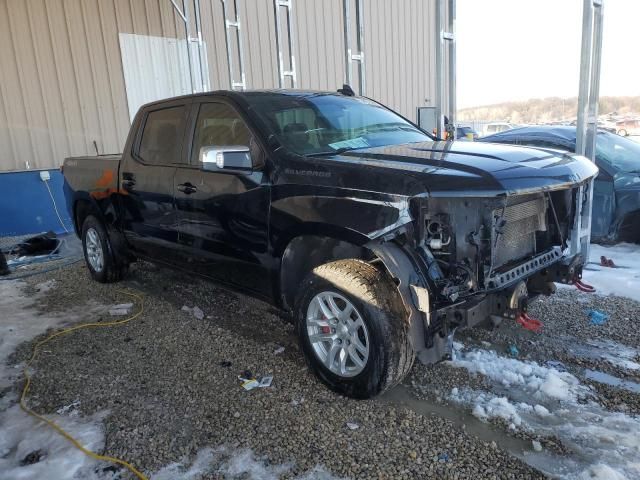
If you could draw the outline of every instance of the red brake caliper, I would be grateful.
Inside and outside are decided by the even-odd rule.
[[[330,334],[331,332],[331,327],[329,326],[321,326],[319,327],[322,334]],[[323,320],[327,320],[326,316],[322,314],[321,313]]]
[[[543,326],[543,322],[537,319],[530,317],[526,312],[523,312],[516,318],[516,322],[520,324],[524,329],[529,330],[536,333],[541,333]]]

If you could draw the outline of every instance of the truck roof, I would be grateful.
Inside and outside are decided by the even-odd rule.
[[[289,89],[257,89],[253,90],[236,91],[230,90],[218,90],[191,94],[167,98],[150,102],[139,107],[144,108],[148,106],[158,105],[180,99],[205,97],[208,96],[223,96],[238,99],[246,99],[250,97],[269,96],[276,96],[278,95],[294,97],[305,97],[321,95],[331,95],[342,96],[342,94],[336,91],[309,90]]]

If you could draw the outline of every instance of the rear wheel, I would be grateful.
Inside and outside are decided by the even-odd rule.
[[[296,319],[302,348],[309,366],[320,379],[333,390],[353,398],[369,398],[379,394],[401,381],[411,368],[414,356],[409,340],[407,316],[396,288],[387,274],[360,260],[341,260],[317,267],[305,279],[296,302]]]
[[[120,264],[117,262],[105,228],[101,221],[93,215],[88,215],[84,221],[82,227],[82,242],[84,255],[87,266],[93,279],[103,283],[109,283],[121,280],[128,270],[128,264]]]

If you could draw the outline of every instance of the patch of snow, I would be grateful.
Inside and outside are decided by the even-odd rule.
[[[250,480],[276,480],[291,470],[293,465],[289,464],[275,465],[255,457],[254,453],[250,449],[232,450],[225,447],[213,448],[204,448],[199,451],[190,466],[185,465],[186,461],[173,463],[150,475],[150,480],[193,480],[207,474],[213,474],[231,479],[240,478]],[[336,480],[338,479],[328,472],[323,467],[317,466],[300,476],[294,477],[298,480]]]
[[[186,467],[181,463],[173,463],[164,467],[156,473],[151,475],[151,480],[175,480],[179,479],[184,480],[190,480],[198,477],[210,471],[210,467],[214,460],[217,452],[210,448],[206,448],[199,451],[190,467]]]
[[[198,307],[196,306],[192,307],[192,308],[185,305],[180,309],[183,311],[192,314],[196,319],[201,320],[205,318],[204,312]]]
[[[633,360],[640,355],[637,349],[609,340],[602,340],[589,340],[582,344],[576,344],[568,343],[570,352],[580,356],[606,361],[613,365],[628,370],[640,370],[640,365]]]
[[[63,324],[66,319],[50,316],[39,315],[33,308],[37,300],[54,287],[54,281],[53,280],[36,285],[39,292],[29,298],[21,290],[27,284],[17,281],[0,281],[0,312],[2,312],[0,327],[2,334],[0,338],[0,389],[10,386],[16,378],[16,375],[21,375],[21,370],[9,367],[7,363],[9,357],[20,344],[31,339],[44,332],[49,328]]]
[[[470,407],[474,416],[485,421],[498,418],[517,428],[542,436],[555,436],[574,453],[563,457],[551,458],[548,452],[527,455],[523,459],[535,467],[551,475],[569,479],[625,479],[640,478],[640,419],[618,412],[608,411],[594,401],[594,391],[571,374],[530,361],[525,361],[501,356],[494,351],[457,349],[456,360],[450,361],[451,365],[484,375],[493,382],[492,392],[478,391],[466,388],[451,389],[450,400]]]
[[[56,409],[56,413],[60,415],[64,415],[67,414],[71,416],[75,416],[79,414],[78,413],[77,407],[79,407],[81,401],[77,400],[70,404],[62,407],[57,410]]]
[[[583,279],[586,283],[595,286],[597,294],[624,296],[640,302],[640,245],[625,243],[607,246],[591,244],[588,264],[583,271]],[[613,260],[617,268],[604,267],[600,265],[601,255]]]
[[[85,455],[52,428],[23,412],[17,404],[0,413],[0,480],[42,479],[70,480],[79,478],[88,479],[96,479],[95,470],[98,462]],[[47,418],[54,421],[75,438],[85,447],[94,451],[100,451],[104,446],[104,434],[100,415],[87,419],[72,419],[66,416],[56,415],[47,415]],[[42,455],[41,460],[29,465],[20,465],[26,456],[34,451],[40,451]]]

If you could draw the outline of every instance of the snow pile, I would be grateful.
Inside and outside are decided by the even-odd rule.
[[[240,478],[250,480],[276,480],[291,470],[292,464],[274,465],[256,458],[251,450],[247,449],[239,450],[230,450],[224,447],[220,447],[216,449],[206,448],[199,451],[191,465],[187,467],[182,463],[172,463],[150,476],[151,480],[194,480],[204,475],[213,473],[224,478]],[[297,480],[338,480],[321,467],[316,467],[301,476],[296,477]]]
[[[17,404],[0,413],[0,480],[33,479],[45,479],[68,480],[80,478],[91,479],[96,478],[95,469],[98,463],[84,454],[49,426],[28,415],[21,410]],[[75,438],[85,447],[93,451],[100,451],[104,446],[104,435],[102,427],[102,416],[96,416],[90,419],[72,419],[68,416],[48,415],[47,418],[54,421]],[[33,457],[36,451],[34,463],[24,462],[30,453]]]
[[[624,479],[640,478],[640,420],[622,413],[607,411],[593,400],[593,391],[570,373],[539,365],[535,362],[518,360],[501,356],[494,351],[480,350],[463,351],[456,343],[456,357],[450,364],[488,377],[495,384],[492,392],[453,388],[450,397],[454,402],[468,405],[476,417],[485,421],[495,418],[503,419],[512,430],[518,428],[544,436],[555,436],[574,453],[566,457],[550,458],[548,453],[535,454],[530,453],[523,459],[548,474],[573,479],[589,478]]]
[[[583,271],[583,280],[587,283],[594,286],[598,294],[624,296],[640,302],[640,245],[623,243],[612,246],[603,246],[591,243],[590,254],[590,262]],[[604,267],[600,265],[601,255],[613,260],[617,268]]]

